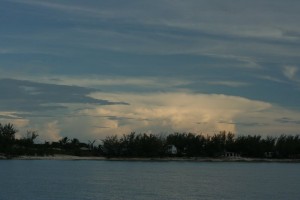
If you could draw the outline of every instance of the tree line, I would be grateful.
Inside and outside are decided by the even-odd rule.
[[[225,155],[229,152],[242,157],[263,158],[300,158],[300,135],[281,135],[278,137],[271,136],[265,137],[258,135],[241,135],[237,136],[230,132],[222,131],[211,136],[191,133],[174,133],[167,135],[163,135],[140,133],[133,132],[129,134],[109,136],[102,140],[101,144],[95,145],[95,140],[91,141],[87,143],[81,142],[76,138],[71,139],[66,137],[54,142],[35,143],[35,139],[39,136],[36,131],[27,131],[26,136],[18,139],[14,136],[17,132],[13,124],[0,124],[0,155],[10,157],[25,155],[37,155],[41,156],[58,154],[62,154],[82,156],[128,157],[168,157],[172,156],[179,157],[221,157]]]
[[[104,155],[108,157],[164,157],[168,156],[185,157],[222,157],[228,152],[242,157],[263,158],[300,158],[300,135],[282,135],[278,137],[271,137],[271,136],[264,138],[259,135],[244,135],[236,136],[232,133],[223,131],[212,136],[190,133],[175,133],[164,136],[152,134],[142,134],[130,133],[121,137],[111,136],[104,139],[101,148]],[[176,146],[176,155],[169,151],[171,146]]]
[[[37,131],[27,131],[24,137],[18,139],[14,136],[17,132],[13,124],[8,123],[3,125],[0,122],[0,155],[8,158],[20,156],[24,155],[31,156],[47,156],[57,154],[61,154],[81,156],[100,156],[98,148],[94,145],[95,141],[90,142],[86,143],[80,142],[77,138],[69,139],[68,137],[64,137],[58,141],[54,142],[49,142],[45,141],[44,143],[36,143],[35,141],[38,136]]]

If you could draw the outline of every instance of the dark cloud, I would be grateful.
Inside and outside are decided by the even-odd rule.
[[[87,96],[92,92],[96,92],[97,90],[89,88],[74,86],[41,83],[30,81],[10,79],[0,79],[0,89],[1,93],[0,104],[0,111],[21,111],[28,112],[43,111],[47,111],[67,109],[66,104],[86,104],[105,105],[109,105],[122,104],[126,105],[128,103],[122,102],[113,102],[106,100],[98,100]]]
[[[224,121],[220,121],[217,123],[224,124],[230,124],[240,126],[251,126],[249,127],[254,126],[252,127],[260,126],[264,126],[268,125],[264,123],[252,122],[230,122]]]
[[[123,120],[131,120],[135,118],[126,117],[112,116],[104,116],[110,120],[118,121]]]
[[[94,128],[101,129],[108,129],[112,127],[104,126],[93,126]]]
[[[287,124],[300,124],[300,120],[295,120],[287,117],[283,117],[281,118],[275,120],[275,121],[280,123]]]
[[[195,123],[200,125],[203,124],[207,124],[207,122],[197,122]]]
[[[296,39],[300,40],[300,31],[285,31],[284,30],[283,35],[290,37],[296,38]]]

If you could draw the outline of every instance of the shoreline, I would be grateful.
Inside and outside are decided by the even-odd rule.
[[[67,155],[63,155],[57,154],[58,155],[50,156],[21,156],[8,159],[2,156],[1,155],[0,160],[64,160],[69,161],[76,160],[80,160],[103,161],[141,161],[160,162],[164,162],[162,161],[168,162],[172,161],[181,162],[244,162],[277,163],[300,163],[300,159],[280,159],[258,158],[247,158],[243,157],[233,158],[221,158],[199,157],[189,157],[191,158],[183,157],[176,157],[154,158],[122,158],[114,157],[116,158],[96,157],[97,156],[92,157],[78,156]]]

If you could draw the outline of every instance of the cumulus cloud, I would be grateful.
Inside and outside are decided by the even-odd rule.
[[[55,121],[50,122],[45,124],[42,128],[42,130],[38,132],[39,136],[39,140],[52,141],[57,141],[63,137],[60,134],[61,129],[60,129],[58,125],[58,121],[55,120]]]
[[[184,93],[177,92],[175,93],[167,93],[129,94],[95,93],[91,95],[95,98],[105,96],[110,100],[119,99],[130,102],[130,105],[126,106],[117,105],[100,107],[93,109],[82,110],[81,112],[91,116],[94,124],[102,128],[97,127],[93,130],[94,134],[104,135],[109,134],[123,134],[130,131],[151,132],[158,133],[163,132],[184,131],[212,133],[224,130],[235,132],[237,131],[235,122],[240,116],[251,115],[258,115],[262,112],[271,108],[271,104],[263,102],[251,100],[239,97],[213,94],[212,95]],[[220,121],[233,122],[231,123],[220,123]]]
[[[14,119],[12,122],[25,131],[29,127],[39,131],[39,141],[56,141],[65,136],[72,138],[79,138],[80,140],[101,139],[109,135],[120,135],[129,133],[133,131],[139,132],[156,133],[190,132],[208,134],[210,135],[223,130],[230,131],[239,134],[249,134],[278,135],[284,133],[293,134],[298,132],[300,125],[297,120],[300,116],[299,112],[290,110],[265,102],[253,100],[236,96],[231,96],[216,94],[200,94],[185,92],[168,92],[164,93],[160,92],[148,93],[118,93],[96,92],[89,95],[91,98],[100,99],[104,96],[110,101],[125,101],[130,103],[127,105],[94,105],[87,108],[74,109],[74,112],[64,116],[56,116],[54,119],[49,117],[29,120],[23,119]],[[15,117],[16,113],[2,113],[3,115]]]
[[[129,93],[95,93],[91,95],[95,98],[105,96],[111,100],[119,99],[130,102],[130,105],[124,106],[125,105],[97,106],[94,108],[80,110],[80,113],[89,116],[89,123],[88,132],[90,137],[99,139],[109,135],[129,133],[130,131],[153,133],[170,133],[178,131],[211,134],[224,130],[233,132],[239,134],[249,134],[278,135],[283,133],[294,134],[299,130],[299,124],[292,124],[288,123],[284,124],[277,119],[281,116],[289,116],[292,118],[300,118],[300,113],[270,104],[270,103],[252,100],[240,97],[212,94],[198,94],[178,92],[169,93],[151,93],[145,94]]]
[[[30,120],[28,119],[19,117],[17,113],[11,112],[0,112],[0,123],[2,124],[6,124],[10,123],[13,124],[17,131],[16,136],[16,138],[20,138],[23,137],[26,130],[30,124]]]

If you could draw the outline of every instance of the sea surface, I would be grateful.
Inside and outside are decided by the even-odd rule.
[[[233,200],[242,199],[252,199],[256,200],[261,199],[271,200],[282,199],[286,200],[291,199],[300,200],[300,164],[294,163],[270,163],[192,162],[175,161],[167,162],[135,161],[67,161],[45,160],[0,160],[0,200],[99,200],[119,200],[123,199],[134,200],[165,200],[170,199],[174,200],[223,199]]]

